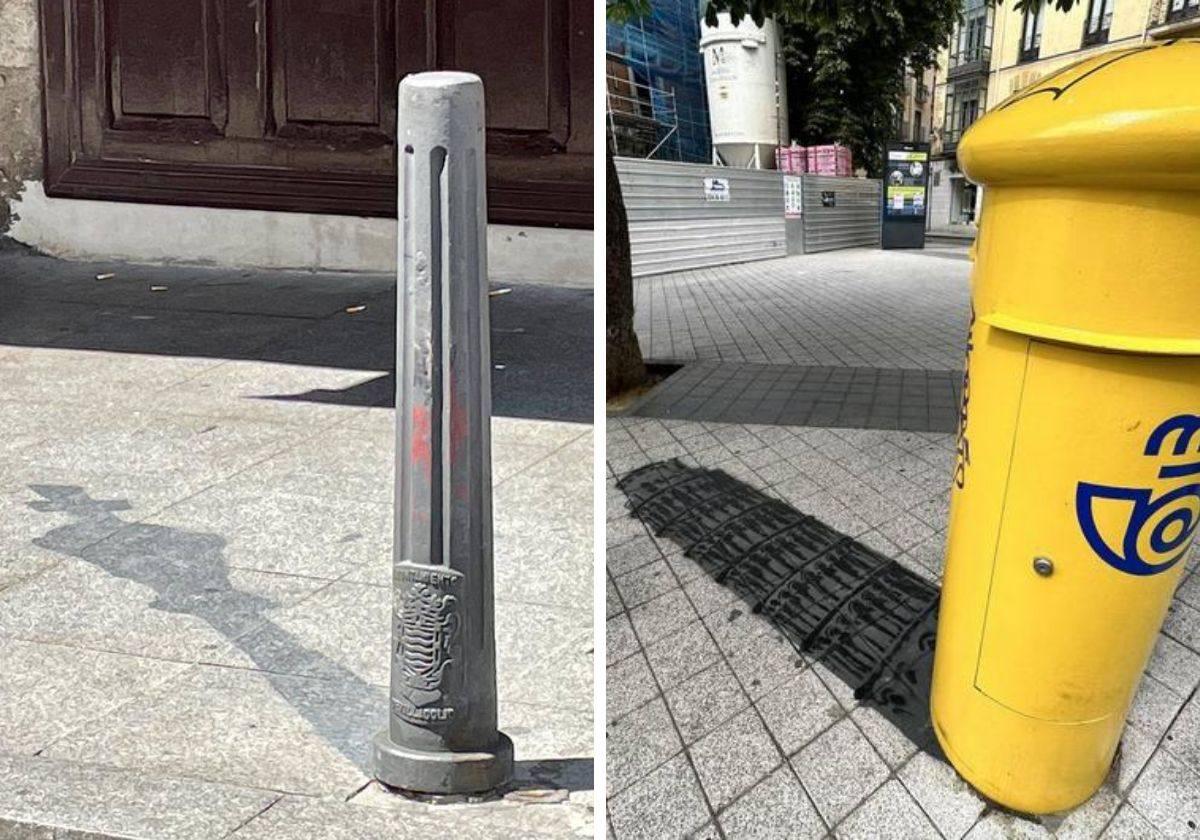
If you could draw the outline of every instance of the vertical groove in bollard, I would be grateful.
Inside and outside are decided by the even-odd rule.
[[[398,245],[396,530],[394,544],[394,595],[388,728],[374,738],[374,776],[391,787],[428,794],[479,793],[507,783],[512,771],[512,743],[498,728],[493,604],[490,442],[490,345],[486,268],[483,90],[479,78],[468,73],[436,72],[411,75],[400,84],[398,119]]]

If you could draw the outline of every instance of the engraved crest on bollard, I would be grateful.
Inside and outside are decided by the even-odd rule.
[[[397,566],[395,576],[398,589],[393,633],[395,640],[393,653],[400,678],[392,698],[393,713],[415,723],[428,724],[451,720],[455,713],[453,687],[462,675],[458,645],[462,623],[458,590],[463,574],[447,568],[402,563]]]

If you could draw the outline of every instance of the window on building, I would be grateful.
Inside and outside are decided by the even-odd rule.
[[[952,42],[953,48],[949,66],[953,67],[963,64],[978,61],[988,62],[990,58],[991,27],[990,20],[992,9],[990,5],[979,0],[970,0],[964,4],[962,17],[956,27]]]
[[[965,99],[960,103],[959,114],[958,129],[960,134],[968,128],[978,118],[979,112],[979,102],[978,98]]]
[[[916,110],[914,113],[914,117],[913,121],[914,125],[914,141],[921,142],[925,140],[925,135],[923,121],[923,114],[921,110]]]
[[[965,47],[970,60],[978,60],[982,55],[982,51],[985,45],[985,36],[987,23],[986,8],[982,14],[977,14],[966,21],[966,40]]]
[[[983,100],[985,89],[978,86],[968,86],[958,90],[948,89],[946,101],[945,122],[943,128],[943,138],[946,143],[955,144],[960,140],[963,132],[978,119],[981,112],[980,104]]]
[[[1200,0],[1169,0],[1166,18],[1167,22],[1171,22],[1192,17],[1200,16]]]
[[[1089,0],[1088,14],[1086,18],[1082,45],[1086,46],[1108,42],[1115,0]]]
[[[1025,12],[1022,24],[1022,37],[1020,47],[1019,62],[1025,62],[1037,60],[1040,54],[1040,48],[1043,24],[1043,8],[1045,3],[1040,0]]]

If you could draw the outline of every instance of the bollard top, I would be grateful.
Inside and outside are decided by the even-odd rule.
[[[400,87],[439,88],[447,88],[482,85],[482,80],[477,74],[461,71],[426,71],[407,75],[401,80]]]
[[[1126,187],[1167,190],[1200,190],[1200,84],[1200,39],[1185,39],[1157,45],[1139,45],[1094,55],[1049,75],[1005,100],[969,127],[957,149],[959,164],[972,181],[986,185],[1020,185]]]
[[[461,151],[468,145],[477,146],[481,150],[485,131],[484,88],[481,78],[473,73],[457,71],[429,71],[409,74],[400,81],[398,89],[397,142],[403,147],[416,147],[420,149],[439,147]]]

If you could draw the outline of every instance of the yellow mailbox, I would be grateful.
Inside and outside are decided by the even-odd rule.
[[[1200,518],[1200,83],[1200,41],[1181,41],[1159,46],[1138,45],[1082,60],[1013,96],[970,127],[957,152],[966,175],[986,188],[972,282],[972,316],[932,689],[932,717],[940,743],[959,772],[985,796],[1019,811],[1048,814],[1078,805],[1098,789],[1112,764],[1130,705],[1177,585]]]

